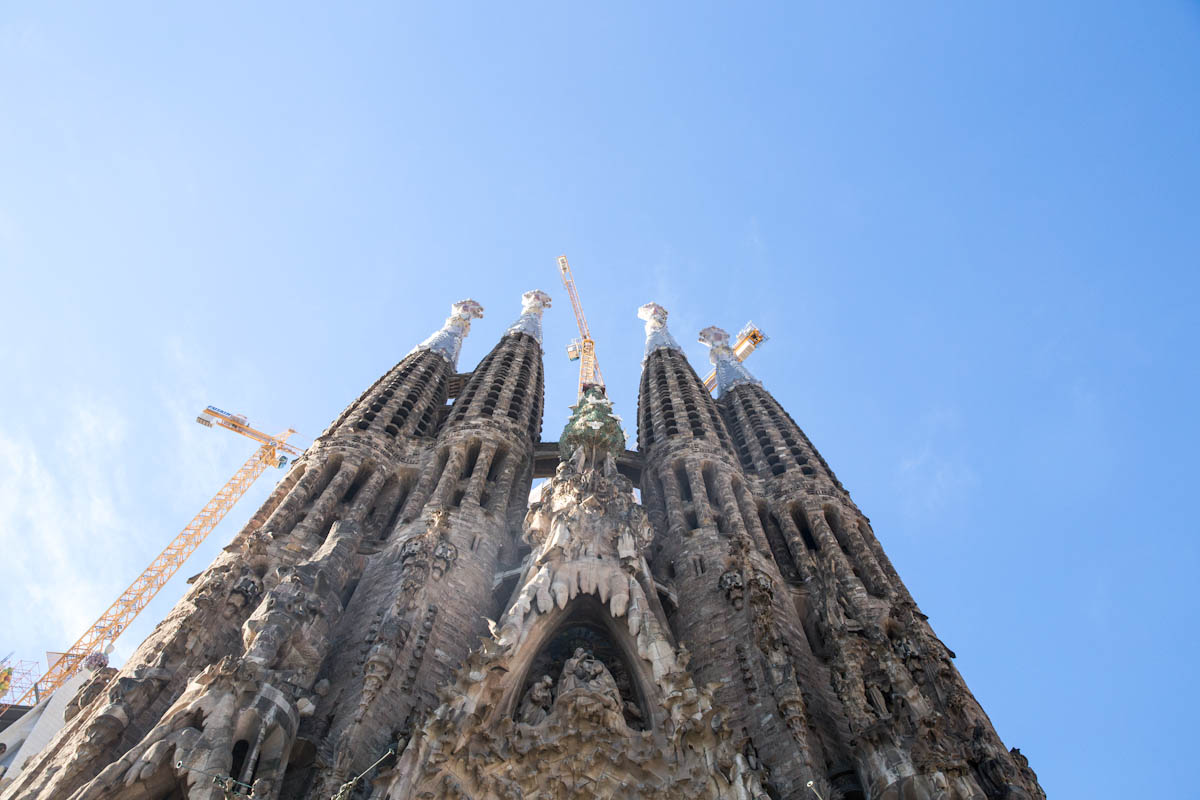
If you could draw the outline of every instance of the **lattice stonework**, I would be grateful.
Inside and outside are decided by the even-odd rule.
[[[590,349],[583,351],[578,399],[558,442],[542,442],[544,293],[526,292],[520,316],[495,327],[491,348],[473,368],[458,373],[463,341],[484,312],[478,302],[457,302],[447,323],[354,400],[300,458],[264,504],[121,669],[98,667],[68,707],[68,727],[0,793],[0,800],[252,799],[257,800],[512,800],[763,800],[780,797],[837,800],[1046,800],[1026,757],[1004,745],[892,565],[868,522],[805,434],[740,359],[763,338],[705,328],[717,386],[715,399],[667,326],[667,309],[649,302],[638,312],[647,325],[638,403],[638,452],[631,451]],[[265,463],[254,459],[151,574],[128,590],[121,609],[142,603]],[[100,646],[125,618],[114,608],[75,650]],[[584,340],[591,340],[572,282],[566,283]],[[531,498],[534,475],[548,479]]]

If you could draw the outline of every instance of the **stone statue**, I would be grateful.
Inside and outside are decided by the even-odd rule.
[[[540,724],[549,714],[554,701],[553,688],[553,679],[548,675],[542,675],[530,688],[522,702],[518,714],[518,721],[530,725]]]
[[[556,704],[565,704],[567,714],[576,719],[587,719],[610,730],[621,730],[625,728],[624,706],[616,683],[606,666],[583,647],[576,649],[574,654],[565,664],[559,681]]]
[[[605,665],[584,648],[580,647],[576,649],[572,657],[565,663],[559,683],[558,692],[559,696],[576,689],[584,689],[610,697],[619,707],[621,703],[620,695],[615,681]]]

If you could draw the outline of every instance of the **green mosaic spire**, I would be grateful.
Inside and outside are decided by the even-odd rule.
[[[571,407],[572,413],[560,438],[560,453],[563,460],[569,459],[578,447],[583,446],[588,454],[594,456],[603,451],[616,457],[625,451],[626,436],[621,426],[621,419],[612,413],[612,404],[600,387],[588,386],[580,397],[578,403]]]

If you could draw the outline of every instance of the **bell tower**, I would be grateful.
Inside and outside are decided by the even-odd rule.
[[[787,650],[806,697],[811,698],[809,726],[824,748],[824,774],[831,796],[849,798],[1040,798],[1045,796],[1025,758],[1017,750],[1007,751],[952,663],[955,654],[938,639],[887,558],[868,521],[800,427],[734,355],[727,332],[714,326],[699,333],[717,373],[718,406],[733,439],[739,461],[752,488],[768,552],[783,580],[775,593],[790,600],[774,610],[804,632]]]
[[[328,730],[316,729],[314,770],[319,788],[315,796],[330,795],[372,763],[428,710],[438,705],[438,689],[448,684],[471,646],[486,632],[485,618],[490,605],[501,552],[513,546],[515,526],[523,515],[531,481],[533,446],[540,434],[543,387],[541,314],[552,302],[547,294],[533,290],[523,295],[521,315],[468,376],[432,441],[412,491],[383,551],[367,565],[351,603],[334,660],[327,670],[330,680]],[[460,337],[437,335],[422,346],[456,358]]]
[[[774,561],[764,555],[768,547],[754,501],[719,409],[666,326],[667,310],[652,302],[639,308],[639,317],[646,321],[646,344],[639,401],[639,443],[644,460],[643,487],[651,516],[659,524],[653,563],[656,574],[677,593],[678,609],[670,620],[681,641],[691,652],[704,655],[693,662],[698,681],[717,685],[716,698],[728,708],[731,727],[772,766],[772,780],[783,793],[799,792],[818,769],[821,753],[820,739],[813,734],[792,657],[800,635],[786,613],[774,613],[782,580]]]
[[[456,797],[645,798],[760,798],[766,796],[752,765],[736,747],[709,689],[697,685],[688,669],[687,651],[675,642],[666,625],[645,555],[654,533],[626,478],[618,473],[614,458],[624,449],[625,436],[601,388],[585,388],[559,441],[562,462],[524,518],[522,535],[530,550],[523,573],[504,613],[443,694],[444,701],[405,745],[397,764],[378,778],[382,798]]]
[[[713,325],[699,333],[717,373],[717,398],[710,395],[667,326],[667,310],[652,302],[637,310],[645,325],[635,452],[600,382],[585,379],[558,442],[541,442],[544,395],[542,316],[551,298],[537,290],[524,293],[519,314],[471,372],[458,372],[460,346],[484,308],[471,299],[455,303],[446,322],[350,404],[294,465],[270,497],[121,669],[99,669],[70,704],[75,716],[15,780],[0,786],[2,800],[253,800],[601,799],[710,800],[1045,800],[1035,775],[1018,749],[1007,750],[888,559],[872,527],[803,430],[735,355],[725,331]],[[533,479],[547,479],[531,497]]]

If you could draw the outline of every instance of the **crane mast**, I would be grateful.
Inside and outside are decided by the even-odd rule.
[[[595,354],[595,343],[591,336],[578,293],[566,256],[562,255],[557,259],[562,281],[569,295],[581,337],[572,341],[567,348],[569,360],[580,360],[579,394],[581,395],[587,386],[597,386],[603,391],[605,386]]]
[[[580,360],[579,395],[583,393],[585,387],[592,385],[604,390],[605,386],[595,354],[595,344],[590,332],[575,283],[566,256],[562,255],[558,259],[561,278],[570,299],[579,330],[580,336],[567,346],[569,360]],[[748,322],[738,334],[733,348],[734,354],[739,361],[743,361],[768,338],[753,322]],[[710,393],[716,389],[716,371],[712,370],[703,382]]]
[[[197,422],[207,427],[223,427],[259,442],[260,446],[234,475],[84,634],[11,704],[0,706],[0,714],[12,705],[24,704],[29,699],[39,700],[58,688],[80,669],[89,654],[103,651],[111,645],[179,569],[268,466],[284,467],[288,456],[299,456],[303,452],[285,441],[296,431],[290,429],[274,437],[249,426],[244,416],[231,414],[209,405],[197,418]]]

